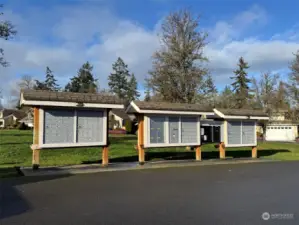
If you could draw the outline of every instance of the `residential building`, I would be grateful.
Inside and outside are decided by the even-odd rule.
[[[16,125],[19,121],[25,117],[26,117],[27,113],[23,111],[14,109],[2,109],[0,112],[0,128],[4,128],[9,127]]]

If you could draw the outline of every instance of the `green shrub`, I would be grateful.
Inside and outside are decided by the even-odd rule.
[[[20,130],[28,130],[29,128],[25,123],[21,123],[19,124],[18,124],[17,128]]]
[[[125,127],[128,134],[129,132],[129,135],[132,131],[132,122],[129,120],[125,120]]]

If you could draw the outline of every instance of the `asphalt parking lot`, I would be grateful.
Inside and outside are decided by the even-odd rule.
[[[0,184],[1,197],[0,202],[0,225],[17,224],[40,225],[79,224],[122,224],[126,225],[145,224],[151,225],[156,224],[243,224],[299,224],[299,162],[272,162],[270,163],[238,164],[228,165],[200,166],[181,168],[173,168],[116,172],[107,172],[94,174],[34,177],[26,177],[2,180]],[[264,212],[264,219],[261,218]]]

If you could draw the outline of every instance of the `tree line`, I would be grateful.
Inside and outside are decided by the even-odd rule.
[[[259,80],[253,77],[249,77],[248,72],[250,66],[244,57],[240,56],[236,68],[232,73],[231,84],[227,85],[221,92],[217,90],[216,86],[207,65],[209,61],[205,55],[204,50],[207,45],[207,40],[208,34],[200,29],[200,17],[187,10],[179,10],[168,15],[162,23],[160,35],[161,47],[153,54],[152,61],[152,68],[149,72],[145,84],[145,101],[161,101],[199,104],[209,107],[234,108],[236,109],[247,108],[263,109],[270,113],[274,110],[283,109],[292,110],[298,117],[299,105],[299,50],[294,49],[294,58],[289,67],[291,71],[286,82],[282,80],[280,75],[269,72],[261,74]],[[139,99],[140,93],[138,90],[138,84],[134,73],[130,72],[127,65],[120,56],[116,61],[112,66],[112,71],[108,77],[108,83],[109,89],[100,89],[98,82],[93,73],[93,67],[90,62],[84,63],[78,71],[76,75],[72,77],[64,88],[59,87],[52,70],[48,66],[46,69],[46,74],[44,82],[37,80],[30,82],[30,75],[21,80],[20,86],[40,90],[63,91],[73,92],[92,93],[101,92],[99,93],[113,94],[123,99],[132,100]],[[13,26],[8,22],[0,25],[1,38],[7,38],[16,34]],[[0,59],[1,65],[5,61],[2,55]],[[0,53],[4,54],[0,48]]]
[[[119,57],[116,62],[112,66],[112,73],[108,76],[108,80],[109,90],[101,89],[93,73],[93,67],[90,62],[84,63],[78,71],[76,76],[72,77],[69,81],[64,88],[60,88],[55,77],[52,70],[48,66],[46,69],[46,73],[44,81],[37,80],[33,81],[34,85],[26,85],[24,81],[29,79],[23,79],[23,88],[39,90],[56,91],[74,92],[85,93],[100,93],[113,94],[117,96],[122,99],[133,100],[138,99],[140,95],[138,88],[137,80],[134,74],[129,71],[127,66],[123,60]]]

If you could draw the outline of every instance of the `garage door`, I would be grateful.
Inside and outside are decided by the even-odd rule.
[[[295,139],[295,133],[292,126],[267,126],[266,133],[266,138],[264,138],[268,141],[294,141]]]

